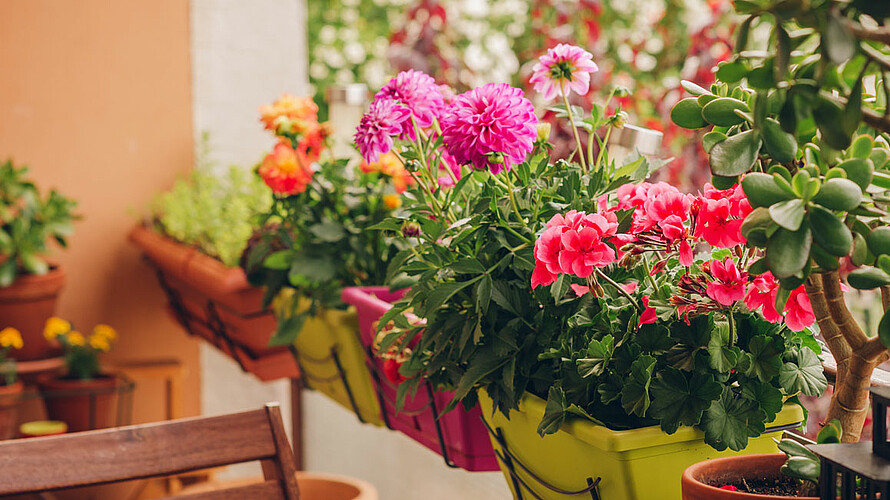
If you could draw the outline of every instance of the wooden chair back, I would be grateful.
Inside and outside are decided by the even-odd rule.
[[[260,461],[265,481],[257,484],[192,495],[173,497],[194,500],[299,500],[294,459],[284,430],[279,405],[270,403],[264,409],[220,416],[191,418],[42,438],[0,441],[0,495],[27,493],[164,476],[224,465]]]

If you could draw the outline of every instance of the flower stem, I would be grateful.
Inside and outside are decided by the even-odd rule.
[[[528,224],[522,216],[518,207],[514,192],[514,186],[511,179],[509,175],[506,175],[506,182],[510,201],[516,216],[524,227],[528,228]]]
[[[613,127],[610,124],[607,128],[602,145],[598,154],[594,168],[598,169],[603,168],[601,164],[605,154],[607,146],[611,133]]]
[[[565,105],[568,118],[572,128],[574,137],[578,148],[577,151],[582,168],[582,172],[587,173],[588,169],[584,153],[585,149],[580,139],[580,136],[577,127],[575,123],[571,106],[568,101],[565,89],[561,86],[560,88],[563,101]]]
[[[630,301],[638,311],[642,313],[643,309],[631,295],[621,287],[621,285],[616,282],[609,277],[598,268],[594,268],[594,271],[597,275],[599,277],[608,283],[612,286],[622,295]]]

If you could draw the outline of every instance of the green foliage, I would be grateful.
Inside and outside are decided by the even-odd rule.
[[[389,216],[393,210],[384,203],[384,194],[392,190],[385,175],[373,173],[367,174],[348,166],[348,159],[321,162],[306,190],[296,195],[274,197],[270,209],[258,220],[263,233],[247,251],[244,266],[252,283],[265,286],[267,303],[283,289],[295,291],[279,310],[278,326],[270,345],[290,345],[299,333],[306,318],[315,315],[323,308],[346,308],[340,299],[342,287],[382,285],[386,276],[387,264],[397,258],[398,242],[378,231],[368,229]],[[309,304],[303,308],[298,298],[308,298]]]
[[[200,159],[187,178],[178,180],[170,190],[158,196],[152,203],[151,211],[159,231],[184,244],[194,246],[204,253],[218,259],[228,266],[237,266],[249,239],[258,226],[259,216],[270,208],[273,196],[259,177],[249,170],[231,165],[222,176],[218,175],[211,165]]]
[[[712,127],[703,145],[708,149],[712,173],[716,176],[745,176],[742,186],[753,207],[763,207],[769,210],[755,210],[744,223],[749,246],[766,249],[766,266],[781,282],[780,298],[804,281],[813,272],[834,271],[840,267],[839,259],[848,256],[859,268],[850,275],[849,282],[854,288],[871,289],[890,284],[890,259],[877,258],[889,249],[887,205],[890,200],[890,142],[887,109],[890,86],[885,78],[890,67],[890,48],[872,35],[876,16],[885,16],[884,10],[871,8],[868,2],[822,0],[806,3],[769,0],[735,2],[737,12],[748,17],[738,32],[737,54],[717,68],[717,82],[706,89],[686,83],[691,95],[675,107],[672,118],[676,124],[689,128]],[[767,43],[752,48],[749,30],[771,28]]]
[[[43,198],[34,183],[27,179],[28,167],[16,167],[10,159],[0,165],[0,287],[10,286],[19,275],[26,274],[42,275],[49,271],[51,265],[42,257],[48,251],[47,244],[51,239],[64,248],[67,244],[67,239],[73,231],[73,222],[77,217],[71,213],[77,203],[52,190]]]
[[[816,487],[819,481],[821,470],[821,464],[818,456],[801,443],[789,438],[777,441],[779,450],[786,454],[787,460],[780,470],[784,475],[801,481],[800,496],[816,496]],[[837,419],[827,422],[817,437],[817,444],[839,443],[842,435],[841,423]]]

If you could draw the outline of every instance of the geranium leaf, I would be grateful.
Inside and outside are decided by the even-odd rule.
[[[606,335],[601,340],[592,339],[589,344],[586,358],[578,359],[576,362],[578,366],[578,371],[581,376],[585,378],[591,376],[598,376],[602,374],[612,355],[614,348],[614,338],[610,335]]]
[[[543,417],[537,428],[537,432],[542,436],[557,432],[565,421],[566,411],[566,397],[562,388],[557,386],[552,386],[549,391],[544,413]]]
[[[773,338],[763,335],[756,335],[750,341],[748,345],[748,351],[750,354],[750,364],[747,368],[747,376],[756,377],[763,382],[768,382],[779,373],[782,366],[782,361],[781,356],[783,351],[782,340],[779,338]]]
[[[720,452],[728,448],[739,452],[747,446],[749,437],[755,437],[761,434],[764,429],[765,412],[761,410],[757,402],[735,395],[731,387],[725,387],[720,398],[713,401],[703,415],[700,425],[705,433],[705,441]]]
[[[709,363],[713,369],[721,373],[726,373],[735,368],[740,356],[741,352],[738,347],[730,346],[726,345],[726,341],[719,333],[715,333],[712,337],[708,345]]]
[[[710,341],[713,325],[710,316],[696,316],[688,325],[683,322],[676,322],[671,325],[670,337],[676,340],[677,344],[672,347],[667,354],[667,358],[670,365],[681,370],[690,371],[694,368],[695,355],[700,351],[706,349]]]
[[[655,358],[647,355],[642,355],[631,364],[630,376],[621,391],[621,402],[622,406],[628,414],[633,414],[641,417],[645,416],[650,404],[650,398],[648,391],[651,380],[651,376],[655,365]]]
[[[748,380],[742,385],[741,396],[757,402],[762,410],[765,412],[768,420],[772,421],[783,406],[783,396],[781,391],[776,387],[771,384],[762,382],[755,380]]]
[[[827,381],[819,358],[812,350],[806,347],[794,347],[786,353],[787,362],[782,365],[779,374],[779,383],[788,395],[800,392],[808,396],[820,396],[827,387]]]
[[[695,372],[688,380],[685,373],[673,368],[668,368],[658,374],[652,385],[652,402],[649,408],[650,416],[660,420],[662,430],[670,434],[676,432],[680,425],[694,426],[700,422],[703,411],[710,406],[711,402],[721,395],[721,385],[714,380],[712,375]]]

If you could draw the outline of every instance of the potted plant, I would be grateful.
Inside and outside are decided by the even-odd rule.
[[[20,332],[13,327],[7,327],[0,330],[0,440],[14,438],[16,428],[20,398],[23,391],[23,383],[17,379],[16,361],[9,356],[10,351],[14,349],[21,349],[23,345],[23,340]]]
[[[804,297],[794,292],[803,286],[823,337],[837,364],[836,382],[827,418],[841,421],[844,442],[858,442],[867,413],[869,381],[876,366],[890,358],[890,273],[890,230],[887,226],[888,165],[890,124],[886,117],[888,83],[885,77],[890,49],[876,26],[890,14],[884,7],[864,2],[825,1],[809,6],[788,6],[778,1],[736,3],[736,10],[747,17],[738,35],[739,55],[716,70],[720,83],[707,90],[687,81],[684,85],[693,96],[679,102],[672,111],[674,121],[686,128],[710,128],[703,141],[714,177],[724,184],[740,177],[742,186],[754,210],[745,219],[744,228],[749,244],[767,256],[753,266],[761,273],[775,277],[776,308]],[[860,290],[880,290],[885,313],[875,334],[865,331],[852,316],[845,301],[845,284]],[[771,27],[771,35],[758,56],[747,50],[757,39],[747,34],[761,25]]]
[[[269,339],[275,330],[276,323],[271,310],[263,304],[263,290],[250,284],[239,265],[242,254],[257,227],[259,214],[266,212],[271,205],[271,197],[262,181],[254,174],[236,166],[231,166],[220,176],[208,159],[207,136],[195,169],[187,178],[178,180],[170,190],[158,196],[152,204],[151,218],[147,224],[137,226],[130,232],[130,239],[144,254],[157,271],[158,278],[168,298],[173,315],[187,331],[208,340],[263,380],[297,376],[298,370],[285,347],[268,347]]]
[[[306,385],[323,392],[358,415],[362,421],[381,424],[379,407],[364,360],[366,354],[359,341],[355,311],[341,301],[340,296],[343,286],[382,285],[387,264],[397,251],[392,238],[368,229],[385,218],[402,203],[400,193],[412,180],[394,159],[363,163],[357,167],[344,160],[322,158],[329,133],[328,126],[317,122],[317,109],[310,99],[285,96],[262,110],[265,125],[279,140],[256,171],[274,193],[272,208],[261,220],[264,234],[248,250],[244,264],[252,283],[266,286],[268,300],[275,298],[279,326],[269,344],[275,346],[292,346]]]
[[[38,385],[43,396],[49,419],[66,422],[69,432],[74,432],[111,427],[117,424],[117,420],[120,416],[119,397],[121,381],[117,375],[103,372],[100,367],[98,357],[100,353],[108,352],[117,337],[116,331],[108,325],[98,324],[88,336],[73,328],[70,322],[57,317],[51,317],[45,322],[44,335],[47,340],[58,343],[64,352],[65,375],[46,374],[38,378]]]
[[[543,98],[562,101],[555,109],[568,120],[577,143],[574,154],[555,161],[549,158],[546,128],[537,130],[533,106],[519,91],[503,84],[482,86],[456,97],[430,130],[420,130],[397,145],[408,171],[417,176],[412,204],[378,227],[407,237],[409,249],[398,254],[390,269],[414,277],[410,292],[380,319],[380,326],[393,322],[399,330],[385,337],[379,352],[411,347],[411,354],[398,372],[407,379],[399,389],[402,400],[426,382],[455,391],[451,406],[471,408],[479,401],[506,474],[517,495],[527,488],[542,498],[563,498],[597,489],[602,497],[649,499],[680,496],[679,477],[686,467],[706,457],[775,450],[771,437],[803,420],[796,394],[819,394],[826,387],[803,288],[795,291],[804,298],[775,313],[767,307],[770,285],[751,268],[760,254],[747,247],[739,228],[751,207],[738,184],[707,185],[701,194],[684,194],[669,185],[641,183],[661,163],[636,155],[619,164],[610,160],[605,144],[612,128],[622,126],[626,116],[610,102],[620,88],[585,116],[569,102],[571,92],[586,94],[591,72],[597,69],[589,54],[577,47],[559,45],[540,58],[531,79]],[[384,153],[401,133],[398,120],[415,125],[418,112],[408,103],[404,113],[379,107],[362,123],[375,124],[356,135],[360,151],[372,154]],[[437,173],[449,158],[463,168],[452,189],[434,189]],[[411,324],[408,313],[424,319],[423,324]]]
[[[32,181],[26,178],[28,168],[16,167],[10,159],[0,165],[0,328],[11,327],[21,332],[25,346],[14,353],[15,358],[21,360],[32,360],[44,358],[54,353],[42,335],[42,325],[55,311],[57,297],[64,284],[65,273],[58,265],[48,261],[44,257],[48,250],[47,243],[53,240],[64,248],[73,229],[72,223],[75,217],[71,212],[76,203],[53,190],[44,198]]]

